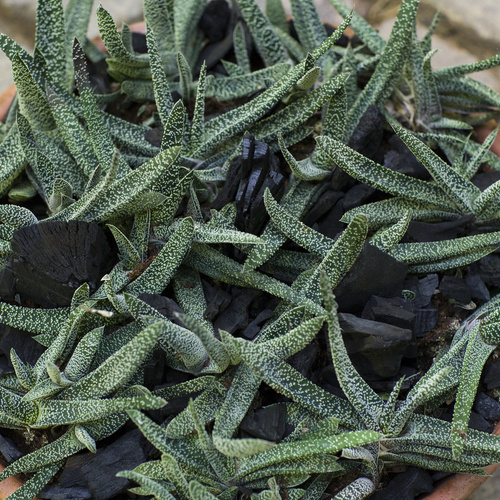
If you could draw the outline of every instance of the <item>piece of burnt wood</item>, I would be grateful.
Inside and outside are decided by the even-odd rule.
[[[44,307],[53,307],[68,306],[76,289],[84,283],[88,283],[92,294],[100,286],[102,277],[112,269],[115,259],[103,231],[97,224],[71,220],[69,221],[54,221],[44,222],[21,228],[15,232],[12,241],[12,273],[14,277],[14,288],[13,293]]]
[[[243,138],[242,153],[231,162],[225,184],[212,204],[212,208],[219,210],[229,203],[235,201],[237,210],[236,225],[238,229],[254,234],[259,234],[268,218],[263,199],[265,189],[269,188],[274,198],[279,201],[284,193],[284,177],[281,172],[278,157],[271,152],[267,144],[257,140],[252,135],[248,135]]]
[[[407,264],[398,261],[384,252],[369,244],[365,243],[359,255],[351,269],[334,291],[340,311],[345,312],[361,312],[369,298],[373,295],[384,297],[393,297],[401,294],[403,287],[403,282],[407,273]]]

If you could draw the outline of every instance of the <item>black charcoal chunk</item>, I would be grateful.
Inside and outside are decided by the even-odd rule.
[[[211,321],[219,314],[223,312],[228,306],[231,302],[231,298],[230,294],[221,289],[215,290],[212,286],[211,289],[214,293],[206,294],[207,299],[207,307],[204,313],[204,318]]]
[[[150,458],[154,452],[154,447],[145,440],[137,428],[128,432],[106,447],[100,450],[87,461],[82,464],[80,472],[85,481],[87,486],[92,493],[95,500],[107,500],[120,493],[126,491],[130,484],[129,480],[115,476],[120,471],[133,469]]]
[[[363,183],[364,184],[357,184],[355,185],[347,191],[343,200],[343,206],[345,212],[359,206],[365,204],[370,197],[376,191],[375,188]]]
[[[353,133],[348,145],[355,150],[367,157],[373,159],[378,151],[382,141],[385,120],[383,115],[376,105],[370,105],[367,109]]]
[[[398,305],[394,305],[390,300],[380,297],[372,296],[366,304],[361,318],[386,323],[405,329],[412,330],[414,325],[415,317],[414,313]]]
[[[479,391],[475,399],[473,409],[479,414],[486,419],[495,422],[500,420],[500,403],[483,392]]]
[[[180,326],[184,326],[184,325],[177,315],[180,314],[184,314],[184,312],[174,300],[168,297],[162,296],[164,295],[141,293],[138,298],[146,303],[155,309],[170,320]]]
[[[58,485],[50,485],[37,495],[37,498],[40,498],[44,500],[88,500],[94,498],[92,494],[86,487],[82,486],[63,487]]]
[[[305,377],[310,378],[309,373],[317,357],[318,353],[318,348],[316,344],[310,343],[304,348],[292,356],[288,359],[288,363]]]
[[[384,160],[384,166],[393,170],[412,177],[424,180],[430,179],[430,175],[426,168],[420,163],[402,140],[398,136],[394,134],[388,141],[390,148],[386,154]]]
[[[302,220],[307,226],[311,226],[322,217],[326,215],[336,204],[344,195],[344,193],[332,189],[328,189],[322,194],[307,213]]]
[[[404,282],[404,288],[415,293],[415,298],[411,301],[415,309],[427,307],[430,304],[432,296],[437,288],[439,283],[439,279],[437,274],[429,274],[423,278],[419,279],[417,277],[413,276]]]
[[[345,226],[340,220],[344,213],[343,202],[343,198],[340,198],[334,206],[330,209],[328,213],[317,222],[313,227],[316,230],[322,234],[330,238],[335,239],[338,234],[342,232]]]
[[[23,455],[19,450],[11,439],[7,437],[0,435],[0,453],[5,461],[9,464],[13,462],[19,458]]]
[[[479,276],[486,285],[492,287],[500,287],[500,255],[497,253],[493,253],[481,258],[478,262]]]
[[[222,40],[225,36],[229,24],[231,13],[229,6],[226,0],[211,0],[206,4],[199,22],[198,27],[203,31],[210,42],[216,42]]]
[[[437,310],[433,308],[423,308],[414,310],[415,314],[414,332],[417,337],[421,337],[426,333],[430,331],[435,327],[437,323],[439,318],[439,314]]]
[[[499,180],[500,180],[500,172],[496,171],[492,171],[490,172],[480,172],[473,176],[471,180],[473,184],[477,186],[482,192],[491,185]]]
[[[407,264],[398,261],[384,252],[369,244],[365,244],[351,269],[344,278],[334,292],[340,311],[347,312],[355,312],[362,311],[366,303],[372,295],[383,297],[391,297],[400,295],[403,289],[403,282],[407,273]]]
[[[260,331],[264,323],[273,316],[274,312],[272,309],[263,309],[257,316],[257,317],[253,320],[246,326],[242,332],[242,336],[247,339],[250,340],[254,339]]]
[[[419,495],[433,491],[433,480],[429,472],[418,467],[410,466],[406,470],[395,475],[384,488],[378,490],[369,498],[372,500],[413,500]]]
[[[245,416],[240,425],[240,429],[254,437],[271,441],[280,441],[284,436],[286,428],[286,406],[283,404],[274,404],[260,409],[251,415]]]
[[[88,283],[92,294],[100,286],[102,277],[113,267],[114,259],[109,245],[103,231],[97,224],[71,220],[69,221],[54,221],[44,222],[21,228],[15,232],[12,241],[12,270],[15,280],[15,290],[23,299],[27,299],[46,307],[69,306],[74,292],[82,283]]]
[[[465,279],[466,284],[468,285],[471,291],[471,295],[473,300],[482,303],[488,302],[490,299],[490,293],[488,289],[478,273],[476,272],[477,266],[475,266],[474,271],[470,267],[470,271],[466,274]]]
[[[249,315],[248,310],[253,300],[254,300],[262,293],[258,290],[252,289],[240,289],[235,294],[229,306],[215,319],[214,328],[224,330],[232,334],[239,330],[245,329],[249,322]]]
[[[486,390],[490,390],[495,388],[500,387],[500,363],[489,363],[491,364],[486,364],[483,371],[481,380],[483,385]]]
[[[474,219],[474,215],[468,215],[453,220],[435,223],[416,221],[411,221],[405,234],[401,242],[426,242],[446,240],[456,238],[464,233],[467,225],[471,223]]]
[[[161,147],[163,132],[158,128],[148,128],[145,133],[145,138],[148,142],[154,146],[159,147]]]
[[[148,49],[146,40],[146,36],[144,33],[134,32],[136,31],[132,32],[132,43],[133,49],[135,52],[144,54],[148,52]]]
[[[19,357],[23,362],[28,363],[33,366],[37,361],[46,348],[36,341],[33,338],[31,333],[11,327],[6,325],[0,324],[0,351],[4,354],[7,359],[10,359],[10,353],[11,349],[14,349]]]
[[[488,433],[492,432],[494,426],[489,422],[481,415],[475,411],[471,411],[468,426],[472,429]]]
[[[259,234],[268,219],[263,197],[267,187],[278,202],[284,193],[284,177],[280,171],[279,158],[271,152],[267,144],[256,140],[252,135],[248,135],[243,138],[242,153],[231,162],[225,184],[212,204],[212,208],[219,210],[228,203],[236,201],[237,216],[235,223],[238,229],[254,234]]]
[[[343,335],[345,345],[353,363],[364,378],[371,379],[378,378],[392,378],[399,372],[402,358],[413,339],[412,330],[407,330],[383,323],[362,319],[350,314],[340,313],[339,320]]]
[[[472,299],[472,294],[470,289],[467,284],[463,279],[453,276],[449,276],[445,275],[442,279],[440,283],[438,288],[441,293],[446,297],[460,304],[469,304]]]

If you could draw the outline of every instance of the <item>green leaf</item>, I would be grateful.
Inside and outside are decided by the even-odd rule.
[[[130,379],[130,378],[141,365],[155,346],[162,329],[162,322],[156,322],[143,330],[129,342],[112,355],[94,370],[61,393],[60,397],[66,399],[83,400],[105,396],[118,388]]]
[[[164,247],[143,273],[135,280],[127,286],[126,291],[130,294],[138,295],[141,293],[161,293],[170,281],[176,270],[183,260],[190,246],[194,232],[194,221],[190,218],[185,218]]]
[[[425,204],[431,204],[444,209],[453,209],[455,204],[445,193],[441,188],[434,184],[399,173],[381,165],[367,158],[340,142],[324,136],[319,136],[316,140],[318,144],[331,158],[337,164],[345,171],[359,180],[390,194]]]
[[[255,0],[237,0],[238,6],[252,35],[258,51],[267,67],[282,62],[286,62],[287,58],[286,51],[268,19],[258,6]]]

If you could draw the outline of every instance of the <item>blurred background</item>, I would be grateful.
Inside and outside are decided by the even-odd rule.
[[[438,53],[432,58],[434,68],[467,63],[493,56],[500,51],[500,0],[421,0],[418,18],[420,31],[425,32],[437,10],[441,12],[440,22],[433,41],[433,48],[438,49]],[[5,33],[31,52],[33,45],[35,25],[36,0],[0,0],[0,32]],[[387,39],[400,4],[402,0],[343,0],[352,8],[377,28],[382,36]],[[142,19],[142,0],[95,0],[95,8],[100,4],[109,11],[119,26],[122,22],[131,23]],[[486,482],[469,500],[498,500],[500,496],[500,468],[493,478]],[[0,52],[0,93],[12,85],[10,61]],[[341,21],[328,0],[315,0],[322,19],[326,22],[337,24]],[[500,93],[500,67],[474,76]],[[90,38],[98,35],[96,19],[93,15],[88,34]],[[286,10],[290,12],[289,0],[283,0]],[[261,6],[265,6],[265,0],[257,0]]]

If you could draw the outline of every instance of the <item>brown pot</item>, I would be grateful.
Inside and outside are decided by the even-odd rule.
[[[470,474],[454,474],[445,480],[442,484],[438,486],[434,492],[424,498],[423,500],[465,500],[487,480],[489,476],[478,476]],[[24,483],[17,475],[0,482],[0,500],[4,500]],[[13,85],[0,94],[0,123],[4,120],[14,97],[16,92],[15,85]],[[494,128],[493,124],[490,126],[484,126],[478,127],[475,131],[478,139],[482,142]],[[135,32],[145,34],[146,29],[145,22],[143,21],[130,25],[131,30]],[[500,132],[490,150],[500,157]],[[500,467],[500,463],[496,463],[484,468],[487,473],[491,475]],[[104,45],[98,36],[92,41],[100,50],[105,51]],[[495,426],[493,433],[500,436],[500,421]],[[355,33],[348,27],[347,35],[350,37]],[[0,473],[5,467],[0,462]]]

